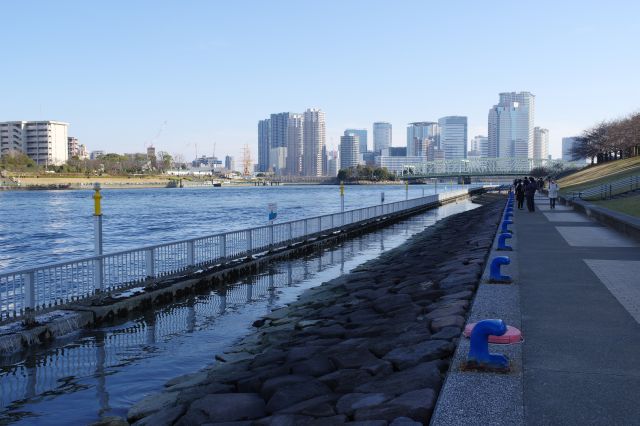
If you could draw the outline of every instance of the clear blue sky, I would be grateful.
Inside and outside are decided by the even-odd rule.
[[[536,95],[536,125],[550,129],[552,155],[559,156],[561,137],[573,135],[601,119],[618,117],[640,109],[640,2],[636,1],[352,1],[62,1],[4,0],[1,5],[0,121],[50,119],[71,122],[70,132],[90,148],[118,152],[142,151],[150,141],[159,149],[193,158],[197,143],[199,154],[211,153],[216,142],[216,155],[232,154],[239,160],[243,144],[248,143],[257,157],[257,121],[274,112],[300,112],[309,107],[321,107],[327,115],[327,144],[337,146],[341,132],[348,127],[371,127],[373,121],[389,121],[394,125],[393,146],[405,146],[407,122],[433,120],[446,115],[468,115],[470,136],[487,133],[487,113],[502,91],[529,91]]]

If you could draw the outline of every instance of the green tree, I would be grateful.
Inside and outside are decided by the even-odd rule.
[[[34,170],[38,167],[35,161],[30,158],[25,154],[18,152],[14,151],[10,151],[0,157],[0,168],[10,171],[17,171]]]

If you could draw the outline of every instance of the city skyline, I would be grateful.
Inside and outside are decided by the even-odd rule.
[[[344,129],[367,129],[371,136],[375,120],[393,124],[393,147],[403,146],[407,123],[425,121],[453,115],[468,116],[468,135],[488,135],[486,116],[498,93],[527,91],[536,94],[536,124],[549,130],[550,155],[561,157],[561,141],[602,120],[620,117],[638,110],[640,86],[636,72],[640,59],[629,53],[640,34],[633,17],[640,15],[640,4],[616,1],[606,7],[586,2],[538,2],[534,5],[496,4],[426,4],[410,1],[396,5],[380,2],[327,2],[321,10],[305,3],[293,9],[291,1],[270,5],[252,1],[244,5],[201,2],[188,7],[167,2],[127,3],[126,15],[117,4],[92,5],[77,1],[54,4],[42,1],[3,3],[6,16],[18,16],[31,3],[29,32],[18,19],[5,21],[0,29],[0,37],[19,40],[6,46],[6,55],[21,66],[2,68],[0,121],[58,120],[71,123],[69,133],[91,149],[111,152],[142,151],[151,143],[159,149],[194,159],[196,144],[200,153],[215,150],[241,158],[243,144],[250,144],[254,164],[259,157],[255,123],[271,111],[301,111],[312,105],[326,112],[326,150],[336,149]],[[406,10],[436,16],[429,28],[405,25]],[[407,52],[434,46],[441,54],[407,59]],[[289,49],[273,53],[261,47],[289,39]],[[307,50],[304,34],[320,34],[324,41]],[[350,17],[356,15],[365,23],[356,34],[350,30]],[[118,123],[118,132],[105,132],[104,121]],[[492,43],[493,28],[510,37],[502,37],[500,43]],[[544,26],[521,26],[522,19],[545,22]],[[346,57],[356,62],[358,67],[338,66]],[[62,49],[41,49],[34,55],[34,48],[52,44]],[[615,63],[616,79],[605,78]],[[375,23],[385,21],[384,32]]]

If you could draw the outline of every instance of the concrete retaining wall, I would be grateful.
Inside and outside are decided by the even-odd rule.
[[[636,239],[640,240],[640,219],[626,214],[610,210],[600,206],[595,205],[583,200],[577,199],[568,199],[563,197],[559,197],[561,204],[572,206],[577,211],[581,212],[603,224],[626,234]]]

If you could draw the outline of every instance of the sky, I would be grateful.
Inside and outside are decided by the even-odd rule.
[[[536,96],[535,125],[550,129],[550,154],[560,157],[562,137],[575,135],[599,121],[618,118],[640,110],[640,2],[632,1],[411,1],[341,0],[305,1],[267,0],[201,1],[64,1],[2,0],[0,27],[0,120],[58,120],[70,123],[69,133],[90,149],[112,152],[141,152],[149,145],[190,160],[197,155],[235,156],[238,164],[246,143],[257,161],[257,122],[273,113],[320,108],[326,113],[327,148],[336,148],[343,130],[352,127],[369,129],[369,145],[373,121],[387,121],[393,124],[393,146],[406,146],[406,124],[415,121],[434,121],[446,115],[467,115],[470,137],[487,134],[487,115],[501,92],[528,91]]]

